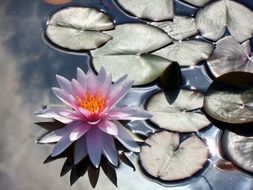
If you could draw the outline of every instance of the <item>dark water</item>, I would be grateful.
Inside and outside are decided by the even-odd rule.
[[[43,34],[44,26],[50,15],[62,7],[72,5],[79,6],[96,7],[103,10],[114,19],[116,24],[131,22],[141,22],[136,19],[124,14],[112,0],[75,0],[65,6],[55,6],[47,4],[39,0],[0,0],[0,85],[1,89],[0,96],[0,189],[15,190],[54,189],[92,189],[86,177],[80,180],[77,184],[70,188],[68,182],[68,178],[59,178],[61,161],[46,165],[41,164],[50,151],[48,146],[34,145],[35,137],[42,132],[32,124],[38,119],[32,117],[32,113],[44,104],[56,104],[60,102],[53,96],[50,88],[56,85],[55,75],[60,74],[70,79],[75,77],[77,67],[87,70],[90,65],[89,58],[85,55],[68,54],[50,47],[43,41]],[[162,183],[146,176],[138,168],[136,173],[129,168],[125,167],[118,169],[118,177],[119,189],[125,190],[132,189],[144,190],[173,189],[177,190],[186,189],[201,189],[228,190],[241,189],[248,190],[253,189],[252,177],[238,170],[226,171],[218,170],[215,165],[221,158],[218,143],[220,132],[217,128],[211,126],[207,129],[200,131],[199,135],[204,138],[210,149],[210,158],[204,169],[189,179],[171,183]],[[182,68],[184,87],[190,89],[196,89],[204,93],[213,78],[203,63],[194,67]],[[129,104],[143,106],[150,95],[158,91],[158,87],[153,83],[140,88],[135,88],[127,95],[122,104]],[[146,136],[157,129],[149,123],[132,122],[128,125],[141,135]],[[191,16],[195,14],[196,8],[188,6],[176,0],[175,9],[177,14]],[[96,189],[114,189],[115,187],[102,175]],[[244,4],[253,9],[253,0],[239,0]],[[136,155],[130,155],[131,160],[136,161]]]

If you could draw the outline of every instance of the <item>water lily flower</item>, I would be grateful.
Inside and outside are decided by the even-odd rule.
[[[112,85],[112,76],[106,74],[105,68],[101,68],[97,76],[90,71],[88,71],[86,75],[80,68],[77,68],[77,80],[72,78],[72,82],[61,76],[56,76],[60,88],[52,88],[53,93],[64,103],[69,107],[67,108],[49,108],[43,109],[35,113],[35,115],[45,118],[52,118],[66,124],[64,127],[50,132],[39,139],[39,143],[57,143],[53,148],[51,156],[54,157],[60,154],[72,144],[74,143],[74,163],[77,164],[88,155],[93,165],[98,168],[100,164],[102,154],[107,158],[109,162],[116,166],[118,165],[118,152],[115,145],[115,139],[116,139],[129,150],[133,152],[139,152],[139,145],[136,143],[118,120],[142,120],[150,118],[151,114],[139,108],[130,106],[121,107],[117,107],[117,103],[125,96],[133,83],[133,81],[128,81],[126,75],[116,81]]]

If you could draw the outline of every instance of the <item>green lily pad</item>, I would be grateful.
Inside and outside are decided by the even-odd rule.
[[[107,31],[106,33],[114,38],[106,44],[104,46],[93,51],[91,53],[93,57],[105,55],[138,55],[151,52],[168,44],[172,42],[168,35],[162,30],[156,27],[147,24],[134,23],[130,24],[124,24],[116,26],[115,30]]]
[[[230,124],[246,124],[253,123],[253,74],[244,72],[232,72],[223,75],[215,79],[209,88],[204,99],[204,109],[207,114],[212,118],[216,120]]]
[[[170,181],[183,179],[191,176],[201,169],[202,169],[208,158],[208,149],[202,140],[195,136],[192,136],[180,143],[180,138],[178,133],[174,133],[163,131],[152,135],[144,142],[148,145],[141,146],[140,158],[140,162],[145,171],[152,176],[163,180]]]
[[[61,10],[52,15],[50,19],[46,30],[46,34],[49,39],[54,43],[59,46],[71,50],[88,50],[97,48],[104,44],[111,39],[111,36],[100,31],[112,29],[114,26],[110,18],[106,14],[99,11],[93,8],[77,7],[69,7]]]
[[[202,107],[203,103],[204,96],[200,93],[193,91],[181,90],[176,98],[173,97],[174,101],[171,105],[168,102],[165,95],[162,93],[158,93],[153,96],[148,100],[146,109],[154,116],[150,120],[161,128],[166,129],[171,131],[184,132],[195,132],[209,125],[210,123],[208,119],[204,115],[200,113],[191,111],[192,110],[197,109]],[[170,96],[169,99],[173,99]]]
[[[236,165],[246,171],[253,173],[253,136],[247,136],[239,135],[230,131],[226,130],[223,135],[222,138],[222,146],[225,154],[228,159]]]
[[[93,57],[93,64],[95,68],[97,71],[103,66],[107,72],[112,74],[113,78],[113,81],[117,80],[117,79],[126,74],[128,75],[128,79],[133,80],[134,80],[134,85],[140,85],[144,84],[149,83],[157,79],[163,72],[166,68],[167,66],[171,64],[171,62],[166,59],[163,58],[155,55],[148,54],[144,54],[142,55],[115,55],[103,56]]]
[[[216,1],[206,6],[198,11],[196,18],[197,27],[203,36],[207,38],[215,41],[222,37],[226,30],[226,26],[232,36],[239,42],[245,41],[253,36],[253,12],[249,9],[243,5],[237,2],[229,0],[219,0],[221,1]]]
[[[163,20],[170,19],[173,17],[174,13],[173,0],[158,0],[154,1],[146,0],[137,0],[139,1],[133,0],[116,0],[117,3],[124,9],[131,14],[140,18],[144,18],[149,19],[154,21],[158,21]]]
[[[196,34],[198,33],[195,22],[195,19],[191,17],[180,16],[176,16],[173,18],[173,22],[169,21],[157,22],[151,22],[150,24],[160,28],[164,30],[172,39],[177,40],[179,41]]]
[[[201,61],[207,59],[211,54],[213,50],[213,45],[209,43],[196,40],[191,40],[187,41],[178,41],[180,42],[175,41],[172,45],[167,46],[152,53],[155,55],[157,55],[165,58],[171,61],[177,62],[182,66],[186,66],[195,65]]]
[[[171,62],[164,58],[154,55],[146,54],[149,52],[169,44],[171,40],[167,34],[160,29],[150,25],[144,24],[133,24],[125,24],[116,26],[116,29],[111,31],[107,31],[107,34],[111,35],[114,38],[102,47],[95,50],[91,52],[93,64],[96,70],[99,70],[102,65],[110,73],[112,73],[113,81],[114,81],[123,75],[127,74],[130,80],[134,80],[134,85],[140,85],[148,83],[153,81],[159,77]]]
[[[213,53],[209,58],[207,61],[209,67],[213,75],[216,77],[229,72],[236,71],[253,72],[253,63],[252,59],[250,55],[251,51],[250,43],[249,39],[242,44],[238,43],[232,36],[226,36],[218,41],[216,44],[216,47]]]

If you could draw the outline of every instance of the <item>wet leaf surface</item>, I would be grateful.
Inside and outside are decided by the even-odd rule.
[[[209,67],[213,75],[216,77],[229,72],[236,71],[253,72],[253,62],[251,57],[250,56],[251,50],[250,43],[251,42],[247,41],[242,44],[238,43],[232,36],[226,36],[220,40],[216,43],[216,47],[213,53],[209,59],[207,61]]]
[[[91,52],[92,56],[95,57],[105,55],[134,55],[148,53],[164,46],[168,44],[172,41],[166,33],[162,30],[156,27],[147,24],[133,23],[128,24],[124,24],[116,26],[115,30],[108,31],[105,33],[113,37],[111,41],[110,41],[102,47],[98,49]]]
[[[166,96],[162,93],[158,93],[153,96],[148,100],[146,109],[154,116],[150,120],[161,128],[166,129],[171,131],[184,132],[194,132],[199,130],[209,125],[210,123],[208,119],[201,113],[190,111],[196,109],[201,108],[203,104],[203,98],[204,98],[202,94],[197,92],[185,90],[181,90],[176,97],[169,97],[175,101],[171,104],[167,101]]]
[[[173,0],[158,0],[154,1],[146,0],[137,0],[139,1],[133,0],[116,0],[117,3],[124,9],[131,14],[140,18],[144,18],[149,19],[155,21],[170,19],[173,17],[174,13],[174,11]]]
[[[170,181],[182,179],[189,177],[193,175],[198,171],[202,169],[208,158],[208,149],[206,145],[196,136],[192,136],[180,143],[179,133],[174,133],[164,131],[151,135],[145,142],[150,146],[142,146],[140,154],[140,158],[141,164],[145,171],[152,176],[163,180]]]
[[[244,72],[232,72],[223,75],[214,80],[210,86],[205,97],[204,102],[204,109],[207,114],[211,117],[219,121],[224,122],[230,124],[242,124],[241,128],[245,124],[249,124],[253,122],[253,74]]]
[[[56,5],[60,5],[68,3],[72,1],[73,0],[42,0],[45,2],[49,4]]]
[[[46,30],[46,34],[49,39],[54,43],[59,46],[71,50],[87,50],[96,48],[102,45],[111,39],[110,35],[100,32],[102,30],[108,30],[114,28],[114,26],[110,18],[105,14],[93,8],[77,7],[67,7],[57,12],[50,18],[49,23]]]
[[[246,136],[238,135],[235,133],[226,130],[223,135],[222,138],[222,144],[224,151],[225,154],[228,158],[230,160],[236,165],[241,168],[249,172],[253,173],[253,136]]]
[[[201,7],[203,6],[211,0],[182,0],[196,6]]]
[[[230,33],[238,42],[242,42],[252,37],[253,33],[253,12],[249,9],[243,5],[237,2],[229,0],[221,0],[212,3],[199,10],[196,16],[196,20],[197,26],[202,35],[207,38],[215,41],[222,37],[227,27],[227,28]]]
[[[182,40],[198,33],[195,22],[195,19],[191,17],[181,16],[175,16],[173,19],[173,23],[172,21],[154,22],[150,23],[150,24],[162,29],[173,39],[176,40]]]
[[[190,41],[185,41],[179,42],[175,41],[172,45],[167,46],[154,52],[153,54],[156,55],[163,57],[171,61],[173,61],[177,62],[182,66],[186,66],[195,65],[199,63],[199,62],[208,58],[211,54],[213,50],[213,48],[212,44],[206,42],[194,40],[188,40]]]
[[[164,58],[154,55],[148,54],[144,54],[142,55],[118,55],[102,56],[94,57],[93,59],[93,63],[96,70],[98,70],[103,66],[107,71],[107,72],[111,73],[113,77],[113,81],[115,81],[127,73],[129,81],[130,80],[134,80],[134,85],[140,85],[144,84],[149,83],[157,79],[164,71],[171,62]]]

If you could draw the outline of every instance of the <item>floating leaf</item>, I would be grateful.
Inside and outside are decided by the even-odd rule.
[[[185,66],[194,65],[203,60],[208,58],[211,54],[213,50],[213,46],[211,44],[204,42],[195,40],[192,40],[188,41],[184,41],[180,42],[174,41],[174,43],[173,44],[161,49],[154,52],[153,54],[156,55],[163,57],[172,61],[178,62],[181,66]]]
[[[128,75],[128,79],[134,80],[134,85],[139,85],[148,83],[153,81],[159,77],[171,62],[161,57],[154,55],[146,54],[142,54],[144,55],[120,55],[104,56],[94,57],[93,59],[93,63],[96,70],[98,70],[103,66],[107,71],[108,72],[112,74],[113,78],[114,81],[122,76],[126,74]]]
[[[129,79],[134,80],[134,84],[137,85],[149,83],[158,78],[165,69],[170,63],[168,60],[155,55],[144,54],[164,46],[171,42],[171,40],[167,34],[162,30],[150,25],[144,24],[125,24],[117,26],[115,30],[110,31],[106,32],[114,38],[101,48],[100,48],[91,52],[93,59],[93,63],[96,70],[99,70],[102,65],[110,74],[112,72],[113,80],[117,79],[123,75],[128,74]]]
[[[225,155],[236,165],[241,168],[249,172],[253,172],[253,137],[242,136],[226,130],[223,135],[222,138],[222,143]]]
[[[175,101],[171,104],[168,103],[164,94],[159,92],[149,99],[147,106],[147,110],[154,116],[150,120],[156,124],[161,128],[173,131],[184,132],[188,132],[197,131],[209,125],[210,123],[203,114],[189,111],[195,109],[202,107],[203,101],[203,95],[197,92],[185,90],[181,90],[176,98],[174,96],[173,98]],[[172,97],[169,98],[172,99]]]
[[[253,33],[253,12],[242,4],[229,0],[222,0],[210,4],[203,8],[199,10],[197,14],[196,19],[197,26],[203,36],[209,39],[213,40],[217,40],[222,37],[227,27],[230,33],[238,42],[242,42],[252,37]]]
[[[92,56],[113,55],[130,55],[128,54],[134,55],[146,53],[153,51],[164,46],[168,44],[172,41],[166,33],[160,29],[156,27],[150,25],[144,24],[139,24],[133,23],[135,24],[124,24],[116,26],[115,30],[107,31],[106,33],[114,38],[102,47],[98,49],[91,52]]]
[[[170,19],[172,18],[174,13],[173,0],[158,0],[154,1],[146,0],[137,0],[139,1],[133,0],[117,0],[116,2],[128,12],[138,17],[143,18],[149,19],[154,21],[158,21],[163,20]]]
[[[54,43],[59,46],[65,48],[72,50],[87,50],[96,48],[102,45],[112,38],[107,34],[100,32],[102,30],[108,30],[114,28],[113,24],[109,17],[105,14],[93,8],[77,7],[68,7],[57,12],[50,18],[49,23],[46,30],[47,37]]]
[[[147,173],[154,177],[164,180],[170,181],[182,179],[190,177],[198,171],[202,169],[208,158],[208,149],[206,145],[196,136],[192,136],[180,143],[180,138],[178,133],[174,133],[164,131],[151,135],[145,142],[150,146],[142,146],[140,154],[140,158],[141,164]]]
[[[72,1],[73,0],[42,0],[45,2],[49,4],[55,5],[59,5],[68,3]]]
[[[232,72],[223,75],[215,79],[210,86],[204,99],[204,109],[207,114],[212,118],[219,121],[231,124],[248,124],[253,122],[253,74],[244,72]]]
[[[201,7],[203,6],[211,0],[182,0],[196,6]]]
[[[223,74],[234,71],[238,71],[253,72],[253,62],[250,57],[249,55],[251,50],[250,49],[250,41],[247,41],[242,44],[240,44],[231,36],[226,36],[217,42],[216,47],[212,55],[208,60],[207,62],[210,69],[212,73],[215,77],[217,77]]]
[[[182,40],[193,35],[198,33],[195,22],[195,19],[191,17],[180,16],[176,16],[173,18],[173,22],[169,21],[159,22],[154,22],[150,23],[150,24],[160,28],[167,32],[169,36],[175,40]]]

